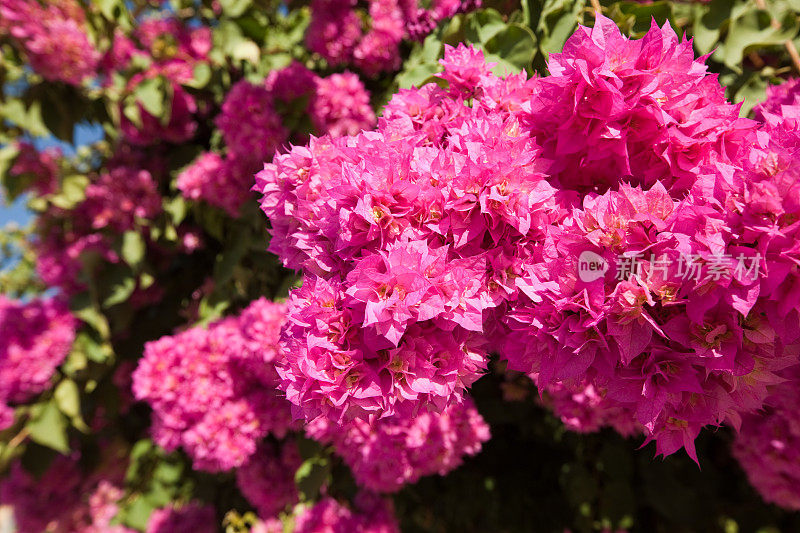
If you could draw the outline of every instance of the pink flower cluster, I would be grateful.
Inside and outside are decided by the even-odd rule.
[[[266,84],[254,85],[244,79],[234,84],[227,94],[220,113],[216,119],[216,124],[220,131],[231,156],[238,159],[251,159],[260,164],[269,159],[279,146],[284,142],[288,135],[282,123],[281,117],[276,110],[271,92]]]
[[[420,477],[434,474],[445,475],[459,466],[465,457],[478,454],[483,443],[490,439],[489,428],[474,406],[471,400],[467,398],[464,404],[451,406],[439,414],[424,412],[413,418],[396,417],[383,418],[371,424],[364,420],[356,419],[341,425],[332,422],[324,417],[320,417],[305,426],[308,436],[320,442],[333,445],[335,450],[350,468],[358,485],[372,491],[391,492],[399,490],[403,485],[415,483]]]
[[[277,515],[288,507],[298,503],[299,497],[295,483],[295,474],[301,463],[301,458],[296,445],[289,440],[278,446],[264,442],[248,461],[236,471],[237,486],[245,497],[257,511],[259,517],[266,519]]]
[[[72,526],[73,533],[135,533],[132,529],[119,525],[111,525],[119,510],[119,501],[124,497],[124,490],[117,485],[107,480],[102,480],[97,485],[95,489],[89,493],[85,507],[79,510]]]
[[[54,460],[46,472],[38,479],[33,475],[24,470],[20,462],[13,463],[9,475],[0,484],[0,503],[11,506],[14,510],[14,520],[19,531],[42,533],[60,518],[68,515],[79,502],[81,486],[81,476],[76,459],[59,455]]]
[[[71,349],[78,323],[61,300],[53,299],[34,299],[26,302],[16,301],[0,295],[0,386],[0,405],[5,413],[1,418],[0,428],[6,428],[10,423],[13,416],[6,404],[24,402],[47,389],[56,370]]]
[[[607,392],[591,383],[576,383],[554,382],[546,389],[542,391],[543,403],[550,408],[568,429],[581,433],[590,433],[598,431],[604,427],[611,427],[622,435],[627,437],[642,433],[643,429],[636,421],[634,414],[618,403],[606,398]]]
[[[429,403],[441,411],[469,385],[477,379],[485,368],[486,359],[481,336],[461,326],[448,323],[440,326],[433,322],[411,325],[405,334],[405,324],[394,319],[398,315],[410,322],[427,312],[424,286],[414,294],[414,284],[420,285],[426,281],[424,272],[432,266],[422,250],[415,257],[400,250],[398,262],[407,261],[409,266],[394,280],[391,271],[383,273],[375,270],[363,277],[365,283],[373,283],[371,307],[382,306],[386,309],[365,310],[367,302],[360,302],[358,310],[348,307],[349,297],[341,282],[308,276],[301,289],[293,291],[290,298],[288,322],[282,335],[281,348],[284,356],[276,367],[282,379],[281,387],[295,407],[294,411],[310,420],[322,414],[338,421],[373,415],[389,415],[414,416],[421,405]],[[433,287],[429,292],[433,298],[438,298]],[[406,291],[410,293],[407,300],[400,295]],[[403,342],[392,341],[402,336]]]
[[[121,130],[126,140],[132,144],[145,146],[160,142],[182,143],[192,138],[196,132],[197,126],[194,116],[198,109],[196,101],[180,84],[192,81],[193,73],[191,63],[171,62],[164,65],[154,64],[147,71],[134,75],[129,82],[128,88],[131,92],[141,83],[163,77],[171,87],[172,97],[169,111],[169,120],[165,125],[159,117],[154,116],[147,111],[141,103],[137,103],[141,124],[136,124],[123,115],[121,119]]]
[[[23,180],[37,195],[44,196],[56,192],[58,188],[60,175],[58,162],[62,155],[60,148],[52,147],[39,151],[30,143],[22,141],[17,144],[19,152],[9,172],[10,177],[16,180]]]
[[[138,228],[161,213],[162,202],[157,183],[150,171],[139,167],[136,163],[119,161],[111,164],[107,172],[92,178],[92,182],[85,189],[85,199],[69,211],[55,208],[38,218],[37,263],[37,273],[48,286],[60,288],[68,293],[79,291],[82,287],[79,274],[82,268],[81,257],[92,251],[108,262],[116,262],[120,260],[111,248],[112,241],[107,231],[112,231],[117,234]]]
[[[525,75],[493,76],[479,51],[462,46],[446,49],[441,76],[448,88],[432,84],[395,95],[375,131],[344,138],[320,138],[277,157],[256,178],[273,236],[269,247],[291,268],[304,271],[304,286],[292,293],[281,345],[286,356],[277,366],[288,400],[309,420],[321,415],[337,420],[442,409],[463,399],[464,390],[481,375],[489,350],[497,350],[513,370],[536,374],[541,390],[558,387],[602,391],[602,407],[633,418],[626,428],[641,426],[660,454],[670,454],[683,447],[694,458],[694,439],[704,425],[739,424],[742,415],[760,408],[777,371],[798,361],[790,346],[800,338],[800,287],[797,283],[797,182],[789,163],[796,138],[783,125],[760,131],[755,122],[743,118],[687,41],[680,41],[669,25],[654,27],[640,40],[627,40],[611,20],[599,16],[593,29],[580,27],[559,54],[551,54],[548,77],[528,79]]]
[[[292,533],[399,533],[399,528],[397,524],[391,502],[371,493],[362,492],[356,496],[356,509],[350,509],[331,497],[326,497],[297,515],[295,519],[295,526]]]
[[[210,27],[189,29],[173,18],[158,18],[145,21],[137,29],[133,37],[137,40],[138,44],[122,35],[116,36],[114,45],[106,57],[106,67],[109,71],[127,69],[133,56],[142,56],[153,59],[153,63],[145,71],[134,74],[128,82],[127,91],[134,91],[141,83],[162,78],[169,84],[171,99],[167,124],[163,123],[162,118],[153,116],[139,103],[138,108],[142,124],[136,124],[122,114],[121,128],[126,140],[135,145],[146,146],[162,142],[181,143],[193,138],[197,128],[195,115],[198,111],[197,101],[181,86],[194,78],[194,66],[206,60],[212,44]]]
[[[420,41],[433,31],[439,22],[450,18],[459,13],[467,13],[480,8],[482,4],[482,0],[433,0],[428,8],[420,7],[418,0],[402,0],[401,5],[405,15],[405,27],[406,35],[409,39]]]
[[[316,91],[311,101],[309,111],[315,130],[321,134],[328,134],[334,137],[358,134],[361,130],[373,127],[375,123],[375,115],[370,105],[369,94],[357,76],[349,71],[322,78],[318,76],[315,80]]]
[[[169,62],[192,63],[206,60],[212,47],[212,29],[206,26],[189,27],[181,23],[178,19],[169,17],[148,18],[137,24],[134,33],[134,37],[139,44],[140,49],[132,50],[133,54],[140,53],[148,57],[152,57],[161,62]]]
[[[213,507],[194,502],[190,502],[179,506],[173,505],[154,511],[149,519],[145,533],[215,533],[218,529],[218,524]]]
[[[306,44],[311,51],[317,53],[331,65],[352,64],[368,76],[374,76],[382,72],[399,69],[401,59],[399,45],[404,38],[420,40],[432,31],[440,21],[461,12],[474,10],[480,6],[480,0],[434,0],[428,9],[419,6],[417,0],[368,0],[368,27],[363,27],[362,18],[356,8],[356,2],[352,0],[313,0],[311,4],[312,17],[306,35]]]
[[[184,197],[196,201],[205,201],[224,210],[231,216],[237,216],[240,208],[248,193],[248,183],[250,176],[245,172],[241,172],[239,166],[232,161],[228,160],[213,152],[204,152],[177,176],[177,186]]]
[[[93,231],[88,217],[82,215],[75,218],[72,224],[66,224],[57,215],[66,213],[47,213],[37,220],[37,238],[35,244],[37,255],[36,271],[46,286],[59,288],[67,294],[79,292],[84,286],[80,278],[82,266],[81,257],[89,253],[96,253],[105,260],[111,262],[118,262],[119,258],[110,248],[106,238],[101,233]]]
[[[0,0],[0,34],[7,33],[12,36],[26,54],[32,68],[49,81],[60,81],[78,86],[87,78],[95,75],[101,56],[87,35],[85,14],[79,2],[75,0],[59,0],[47,2],[43,5],[36,1],[24,0]]]
[[[253,184],[253,174],[283,145],[293,137],[306,142],[307,132],[291,132],[283,125],[287,122],[297,123],[307,114],[316,133],[336,136],[356,133],[375,124],[375,116],[369,102],[369,94],[355,74],[347,72],[321,78],[296,61],[284,69],[273,71],[262,85],[255,85],[245,80],[238,81],[227,94],[216,122],[228,149],[225,158],[213,152],[203,153],[178,176],[177,186],[184,196],[193,200],[202,200],[224,209],[232,216],[237,215]]]
[[[766,402],[768,406],[765,412],[746,416],[732,446],[732,452],[745,472],[749,481],[766,501],[791,510],[800,510],[800,495],[796,489],[800,479],[800,405],[797,394],[797,379],[800,378],[795,370],[789,380],[776,386]]]
[[[788,337],[796,340],[800,335],[797,315],[800,304],[800,270],[795,259],[798,249],[798,221],[800,217],[800,177],[794,163],[800,152],[800,84],[796,78],[767,89],[767,100],[755,107],[754,114],[763,125],[750,153],[744,180],[738,181],[730,202],[740,216],[740,231],[757,248],[768,266],[770,275],[761,284],[758,291],[769,299],[762,314],[764,333],[768,341],[783,342]],[[799,367],[795,366],[779,374],[782,382],[772,387],[765,412],[747,415],[743,421],[732,450],[750,481],[766,501],[791,510],[800,510],[800,500],[796,488],[800,477],[798,449],[800,434],[797,386],[800,376]],[[799,357],[796,343],[784,347]],[[757,337],[753,342],[765,342]]]
[[[792,129],[797,129],[797,114],[800,109],[800,78],[792,78],[778,85],[774,85],[768,86],[766,92],[767,96],[766,100],[755,106],[753,110],[754,118],[760,122],[764,123],[768,122],[773,126],[777,125],[781,123],[790,122],[786,125]]]
[[[284,317],[284,306],[262,299],[254,302],[238,317],[225,318],[206,327],[197,327],[147,343],[143,357],[133,375],[133,391],[136,398],[150,404],[154,411],[152,432],[155,441],[169,451],[181,446],[187,451],[197,469],[215,472],[242,466],[255,451],[258,443],[268,433],[282,438],[292,425],[288,404],[276,389],[278,379],[273,366],[280,325]]]
[[[154,218],[162,211],[161,197],[152,176],[147,170],[130,167],[117,167],[111,169],[86,187],[85,193],[86,199],[82,206],[91,222],[92,228],[97,229],[107,228],[120,233],[134,228],[139,220],[149,220]]]
[[[110,453],[108,448],[103,450],[102,463],[95,472],[85,473],[81,468],[77,454],[69,456],[58,455],[40,477],[25,471],[20,461],[13,464],[9,474],[0,484],[0,504],[8,505],[13,508],[15,522],[19,531],[34,533],[52,532],[57,533],[135,533],[131,529],[111,523],[118,513],[118,503],[125,494],[121,487],[124,471],[122,463]]]

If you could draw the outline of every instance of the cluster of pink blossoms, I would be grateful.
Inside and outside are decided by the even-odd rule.
[[[293,519],[294,525],[286,528],[280,520],[274,517],[264,520],[259,520],[251,529],[251,533],[399,533],[399,529],[391,502],[387,501],[373,493],[361,492],[356,496],[355,509],[351,508],[330,497],[325,497],[310,507],[295,508]]]
[[[0,387],[0,430],[8,427],[13,420],[13,412],[7,404],[24,402],[47,389],[56,369],[62,362],[71,349],[78,323],[61,300],[53,299],[38,299],[25,302],[15,301],[0,295]]]
[[[441,413],[421,413],[414,418],[391,417],[378,420],[371,424],[365,420],[355,419],[340,426],[324,417],[320,417],[306,425],[307,436],[325,444],[332,444],[337,454],[341,456],[352,472],[359,486],[377,492],[395,492],[407,484],[413,484],[423,476],[434,474],[445,475],[460,465],[464,457],[477,454],[481,449],[482,443],[490,439],[489,428],[469,398],[464,404],[451,406]]]
[[[286,68],[271,72],[263,84],[255,85],[245,80],[238,81],[227,94],[216,122],[228,149],[224,157],[212,152],[203,153],[178,176],[177,186],[184,196],[193,200],[202,200],[224,209],[232,216],[236,216],[253,183],[253,174],[282,146],[291,140],[306,142],[308,133],[289,131],[284,125],[287,121],[296,123],[307,114],[316,133],[336,136],[357,133],[375,124],[375,116],[369,101],[369,94],[355,74],[347,72],[321,78],[298,62],[294,62]]]
[[[680,41],[669,25],[655,26],[640,40],[627,40],[611,20],[599,16],[594,29],[579,27],[560,54],[551,54],[548,77],[528,79],[525,74],[495,77],[479,51],[464,47],[446,49],[441,78],[448,88],[432,84],[396,94],[375,131],[344,138],[319,138],[278,157],[256,176],[264,210],[272,224],[271,250],[306,276],[303,287],[292,292],[281,344],[286,356],[277,366],[287,398],[308,421],[320,415],[339,420],[443,409],[463,398],[464,390],[484,372],[489,351],[498,351],[513,370],[535,375],[543,391],[562,383],[571,390],[592,385],[607,409],[632,415],[629,429],[640,425],[659,453],[670,454],[683,447],[694,458],[694,440],[703,426],[727,423],[737,427],[743,414],[759,409],[779,370],[798,361],[790,347],[800,335],[798,268],[789,251],[797,249],[795,191],[782,155],[789,138],[759,132],[757,123],[743,118],[687,41]]]
[[[771,85],[766,89],[767,99],[755,106],[753,110],[755,119],[765,124],[767,128],[776,128],[794,130],[798,128],[797,114],[800,109],[800,78],[792,78],[779,85]]]
[[[358,134],[361,130],[373,127],[375,123],[375,116],[370,104],[369,94],[357,76],[351,72],[337,73],[324,78],[316,77],[315,82],[316,91],[311,101],[309,111],[315,130],[320,133],[328,134],[334,137]]]
[[[295,519],[295,526],[292,533],[399,533],[399,529],[391,502],[372,493],[362,492],[357,495],[354,510],[343,505],[331,497],[325,497],[311,507],[299,513]]]
[[[149,520],[145,533],[213,533],[217,531],[217,521],[213,507],[194,502],[190,502],[179,506],[173,505],[154,511]]]
[[[56,192],[59,185],[59,173],[58,160],[62,157],[61,149],[54,147],[47,148],[39,152],[30,142],[18,142],[19,153],[9,171],[9,176],[16,180],[26,180],[24,183],[38,195],[43,196]]]
[[[157,183],[150,171],[132,163],[112,164],[107,172],[94,177],[85,190],[85,199],[70,211],[54,208],[38,219],[37,264],[37,273],[48,286],[60,288],[68,293],[79,291],[83,287],[79,275],[82,268],[81,257],[88,252],[94,252],[107,261],[116,263],[119,259],[111,249],[111,236],[103,230],[120,233],[137,228],[143,223],[156,217],[162,210],[162,202]],[[64,224],[64,218],[68,218],[68,223]]]
[[[126,37],[119,36],[107,58],[108,70],[126,70],[129,66],[131,58],[137,55],[152,58],[153,62],[145,71],[134,74],[129,80],[127,88],[131,92],[141,83],[162,78],[170,85],[172,97],[168,123],[163,124],[160,118],[150,114],[141,104],[137,104],[141,123],[137,124],[122,114],[121,128],[126,140],[134,145],[147,146],[162,142],[181,143],[193,138],[197,128],[195,115],[198,111],[198,103],[181,85],[193,81],[195,64],[206,61],[212,45],[210,28],[204,27],[189,29],[176,20],[169,18],[157,18],[145,21],[137,29],[134,35],[138,45]]]
[[[732,446],[732,452],[745,472],[750,483],[761,495],[764,500],[791,510],[800,510],[800,495],[797,490],[800,479],[800,404],[798,400],[796,383],[799,377],[795,371],[789,380],[777,386],[766,402],[768,406],[765,412],[746,416]]]
[[[797,339],[800,335],[797,310],[800,305],[800,271],[797,267],[800,211],[800,177],[795,162],[800,153],[800,80],[792,79],[781,85],[768,88],[766,101],[755,108],[755,116],[763,124],[748,160],[748,172],[730,195],[730,202],[741,215],[740,230],[757,248],[768,264],[770,276],[760,285],[760,293],[769,297],[764,316],[768,324],[763,327],[764,334],[771,342],[783,342],[787,338]],[[800,380],[799,367],[795,366],[781,373],[781,382],[772,388],[765,413],[746,415],[733,446],[733,454],[739,461],[751,483],[767,501],[792,510],[800,510],[800,499],[796,488],[800,478],[800,433],[797,385]],[[797,342],[784,348],[799,356]]]
[[[581,433],[593,433],[605,427],[612,428],[622,435],[627,437],[642,433],[642,429],[636,421],[634,414],[625,407],[614,401],[606,399],[607,392],[590,382],[555,382],[542,392],[542,402],[548,407],[559,417],[566,428]]]
[[[369,28],[362,28],[362,18],[356,10],[356,2],[352,0],[313,0],[311,4],[312,17],[306,36],[306,42],[309,49],[323,57],[330,65],[352,64],[368,76],[374,76],[382,72],[396,70],[400,65],[401,60],[399,46],[404,38],[420,40],[430,33],[442,19],[451,17],[457,13],[478,9],[481,1],[443,0],[434,0],[428,9],[419,6],[417,0],[368,0]]]
[[[25,53],[32,68],[49,81],[60,81],[78,86],[87,78],[95,75],[101,56],[87,35],[85,14],[79,2],[75,0],[59,0],[47,2],[43,5],[36,1],[24,0],[0,0],[0,38],[6,32],[17,42]]]
[[[299,501],[299,495],[295,483],[295,474],[301,463],[301,458],[296,445],[290,441],[286,441],[279,446],[266,442],[262,443],[249,460],[236,471],[236,477],[237,485],[241,492],[256,510],[260,518],[267,519],[276,516],[288,507],[293,506]]]
[[[126,465],[121,450],[106,446],[101,449],[100,461],[94,470],[86,472],[77,453],[67,456],[58,454],[42,476],[36,476],[26,471],[19,460],[13,464],[8,475],[0,484],[0,504],[13,507],[15,524],[21,533],[135,533],[135,530],[114,523],[125,492],[122,488]],[[147,522],[146,533],[213,533],[217,531],[217,521],[213,507],[191,502],[178,506],[173,505],[154,511]]]
[[[54,210],[37,220],[38,234],[35,244],[37,255],[36,271],[44,283],[51,287],[58,287],[68,294],[79,292],[84,286],[79,275],[82,268],[81,257],[90,252],[94,252],[107,261],[116,263],[120,259],[110,248],[106,238],[92,229],[90,222],[86,216],[76,217],[75,224],[66,225],[59,215],[63,216],[67,213]]]
[[[39,479],[24,470],[20,461],[13,465],[8,476],[0,485],[0,503],[13,506],[15,522],[20,531],[39,533],[45,531],[51,523],[56,522],[60,517],[68,515],[76,506],[80,497],[81,483],[81,475],[75,459],[66,456],[58,455],[43,476]]]
[[[172,85],[173,98],[169,124],[165,125],[140,107],[142,124],[137,126],[123,116],[122,123],[124,138],[104,173],[93,177],[85,192],[86,199],[70,210],[53,207],[38,219],[37,273],[48,286],[61,288],[67,293],[74,293],[84,288],[79,276],[92,261],[84,261],[89,254],[95,254],[107,262],[118,262],[119,258],[112,249],[114,235],[141,227],[161,213],[161,194],[159,187],[166,174],[166,169],[153,144],[166,141],[181,142],[191,137],[196,129],[194,115],[197,105],[192,98],[179,84],[193,78],[193,66],[206,58],[211,46],[211,34],[208,28],[187,29],[173,18],[146,20],[135,30],[133,40],[117,36],[115,57],[104,62],[102,74],[108,78],[112,70],[123,71],[129,70],[132,57],[138,55],[155,59],[146,72],[135,74],[131,80],[131,89],[142,80],[164,76]],[[21,174],[32,174],[38,192],[56,192],[59,179],[55,153],[47,150],[40,155],[38,165],[33,165],[31,149],[23,146],[12,170]],[[157,286],[147,291],[137,289],[135,300],[139,303],[146,302],[157,293]]]
[[[240,466],[255,452],[258,442],[269,433],[281,439],[293,425],[288,404],[276,389],[278,378],[273,366],[281,321],[284,317],[284,306],[262,299],[254,302],[238,317],[225,318],[206,327],[197,327],[147,343],[143,357],[133,375],[133,391],[136,399],[148,401],[154,412],[152,433],[154,440],[168,451],[181,446],[187,451],[197,469],[215,472],[227,470]]]
[[[154,219],[162,210],[162,201],[157,186],[151,175],[147,170],[128,167],[116,167],[103,174],[86,187],[85,194],[86,198],[83,207],[94,229],[108,228],[118,232],[124,232],[136,226],[137,219],[145,220]]]
[[[80,464],[78,455],[58,455],[40,477],[26,471],[20,462],[13,463],[7,478],[0,482],[0,504],[13,506],[14,519],[19,531],[34,533],[50,532],[55,533],[135,533],[129,528],[111,524],[119,510],[118,503],[125,494],[121,488],[124,475],[124,465],[109,447],[102,450],[100,465],[92,472],[84,472]]]

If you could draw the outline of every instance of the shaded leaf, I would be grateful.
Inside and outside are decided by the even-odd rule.
[[[34,407],[32,420],[27,425],[30,435],[30,437],[33,441],[62,453],[67,453],[69,449],[67,434],[68,423],[66,418],[59,409],[55,402],[51,401]]]

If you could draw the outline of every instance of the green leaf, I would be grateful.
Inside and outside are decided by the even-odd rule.
[[[768,85],[767,81],[757,73],[752,73],[744,82],[741,87],[737,90],[733,100],[738,103],[743,102],[740,112],[741,116],[747,116],[755,105],[764,100],[766,96],[766,89]]]
[[[135,127],[140,128],[142,125],[141,111],[140,107],[135,100],[129,99],[124,102],[123,108],[123,114]]]
[[[114,265],[103,277],[101,281],[102,294],[106,295],[103,300],[102,307],[107,308],[119,304],[127,300],[134,291],[136,283],[133,273],[129,268],[118,265]]]
[[[511,24],[498,33],[487,42],[484,45],[485,50],[491,54],[500,58],[515,67],[515,73],[530,66],[537,49],[536,37],[529,29],[518,24]]]
[[[646,33],[650,28],[654,19],[657,24],[662,25],[667,22],[672,18],[672,3],[660,1],[649,4],[642,4],[628,1],[630,2],[622,2],[617,5],[621,14],[618,18],[617,22],[625,32],[630,35],[635,36]],[[681,28],[677,28],[679,34]]]
[[[260,59],[259,71],[253,73],[255,79],[249,80],[254,83],[259,83],[265,74],[273,70],[277,70],[286,67],[292,63],[293,59],[292,55],[289,53],[284,53],[277,52],[262,55]]]
[[[307,500],[313,500],[317,498],[323,485],[328,481],[331,473],[331,463],[327,457],[313,457],[303,462],[295,474],[295,483],[302,497]]]
[[[148,492],[143,496],[156,508],[162,507],[170,503],[174,495],[174,491],[173,488],[162,483],[154,476],[152,483],[150,484]]]
[[[701,54],[706,54],[714,50],[720,37],[720,32],[727,28],[731,15],[733,4],[730,0],[714,0],[707,6],[694,6],[703,14],[694,18],[692,29],[693,44]]]
[[[145,242],[141,234],[135,231],[127,231],[122,235],[121,253],[122,257],[128,265],[136,269],[140,266],[145,256],[146,246]]]
[[[63,379],[57,386],[54,391],[54,398],[57,405],[63,414],[71,418],[80,417],[80,392],[76,383],[70,379]]]
[[[123,0],[95,0],[94,4],[98,7],[102,15],[110,22],[119,22],[123,29],[127,28],[129,26],[130,22],[127,16],[128,11]]]
[[[10,144],[1,148],[0,149],[0,175],[4,175],[8,170],[19,153],[18,145],[14,144]]]
[[[24,129],[32,135],[36,137],[46,137],[50,135],[50,132],[45,125],[42,115],[41,102],[37,100],[26,107],[22,100],[16,98],[12,98],[0,104],[0,118],[6,119]]]
[[[252,235],[248,229],[243,229],[240,231],[236,231],[233,237],[233,241],[224,251],[217,255],[216,262],[214,269],[214,279],[217,285],[221,285],[229,280],[232,276],[234,267],[238,264],[244,256],[252,239]]]
[[[184,83],[186,86],[198,89],[206,87],[211,80],[212,76],[211,68],[207,63],[202,62],[195,64],[193,71],[193,79],[189,82]]]
[[[431,78],[440,70],[436,64],[427,63],[415,66],[403,71],[397,78],[396,77],[399,88],[408,89],[412,87],[420,87],[431,81]]]
[[[84,292],[73,297],[70,303],[70,309],[75,316],[87,324],[91,326],[100,334],[101,338],[107,339],[110,333],[108,323],[105,317],[93,304],[88,293]]]
[[[136,529],[143,532],[146,529],[150,516],[155,509],[155,505],[147,499],[140,496],[137,498],[125,509],[123,521],[125,525]]]
[[[76,337],[75,343],[73,351],[80,353],[87,359],[102,364],[106,363],[114,356],[113,351],[108,345],[98,341],[91,335],[85,332],[80,332]]]
[[[578,18],[587,6],[587,0],[546,0],[542,9],[537,34],[539,38],[539,49],[545,57],[551,53],[560,52],[569,36],[573,33],[578,24]]]
[[[137,102],[141,103],[142,107],[152,116],[160,118],[164,121],[164,117],[168,109],[168,103],[171,98],[171,88],[168,82],[161,76],[144,80],[137,85],[133,93]]]
[[[51,401],[34,406],[33,410],[33,417],[27,426],[29,431],[30,437],[33,441],[62,453],[67,453],[69,450],[67,431],[68,423],[66,418],[59,409],[55,402]]]
[[[194,211],[196,217],[205,231],[219,241],[223,242],[226,238],[224,229],[227,218],[226,214],[222,210],[198,205]]]
[[[154,478],[167,485],[173,485],[178,482],[183,474],[183,464],[178,462],[168,462],[164,461],[159,463],[154,472]]]
[[[252,0],[219,0],[219,3],[225,15],[232,18],[236,18],[242,15],[252,4]]]
[[[237,24],[230,20],[223,20],[214,30],[214,41],[217,52],[222,54],[223,58],[217,57],[217,61],[224,59],[224,56],[230,57],[234,62],[247,61],[257,65],[260,57],[260,50],[257,44],[244,36]]]
[[[232,49],[231,54],[232,59],[236,62],[245,61],[254,64],[258,64],[260,59],[260,50],[257,44],[250,40],[242,40],[235,45]]]
[[[227,298],[220,295],[214,292],[210,295],[202,299],[199,306],[198,313],[203,323],[207,323],[220,317],[225,310],[230,306],[230,302]]]
[[[16,179],[12,181],[7,174],[19,152],[18,146],[15,143],[0,147],[0,181],[4,186],[8,194],[8,198],[12,201],[24,191],[25,183],[17,183],[21,180]]]
[[[84,371],[88,365],[88,359],[85,353],[74,347],[60,367],[67,376],[74,376]]]
[[[400,88],[420,87],[431,80],[432,77],[441,70],[438,61],[442,54],[443,50],[443,44],[436,34],[430,34],[425,40],[422,45],[417,44],[405,63],[403,71],[396,78],[396,82]]]
[[[781,28],[773,28],[771,15],[765,11],[751,10],[731,20],[723,48],[714,54],[714,58],[722,61],[727,66],[736,71],[741,73],[741,65],[743,57],[747,50],[753,48],[762,48],[766,46],[780,46],[788,39],[794,38],[800,25],[796,16],[787,12],[781,19]]]
[[[64,209],[72,209],[85,199],[85,190],[89,183],[88,177],[78,174],[66,176],[62,181],[61,190],[50,198],[51,203],[57,207]]]
[[[466,19],[465,36],[470,42],[479,43],[485,43],[504,30],[508,26],[500,13],[493,9],[483,9],[471,13]]]
[[[131,466],[151,452],[155,448],[154,444],[151,440],[147,439],[142,439],[137,441],[131,449],[130,456],[130,460]]]
[[[170,199],[165,199],[163,207],[164,211],[171,216],[173,224],[178,225],[184,220],[188,211],[188,207],[185,199],[181,196],[176,196]]]

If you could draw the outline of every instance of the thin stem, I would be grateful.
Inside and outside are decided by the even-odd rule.
[[[12,450],[18,446],[29,436],[30,432],[28,428],[24,426],[16,436],[9,441],[8,445],[8,449]]]
[[[763,60],[755,51],[751,51],[748,55],[748,57],[754,65],[755,67],[759,69],[764,67],[765,66],[765,62]]]
[[[592,7],[596,14],[597,13],[602,13],[602,8],[600,4],[599,0],[590,0],[591,2]]]
[[[800,55],[794,43],[791,39],[787,39],[784,44],[792,60],[794,66],[798,73],[800,71]]]

